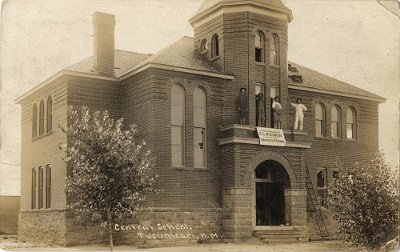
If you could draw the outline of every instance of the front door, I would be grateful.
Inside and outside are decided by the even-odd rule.
[[[284,194],[285,188],[290,188],[290,179],[284,167],[280,163],[271,160],[267,160],[258,165],[255,171],[255,209],[254,214],[256,226],[270,226],[285,225],[285,198]]]
[[[256,226],[271,226],[285,224],[285,220],[284,197],[284,191],[283,187],[280,183],[268,182],[256,182]]]

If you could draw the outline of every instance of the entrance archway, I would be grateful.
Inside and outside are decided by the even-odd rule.
[[[289,176],[283,165],[276,161],[272,160],[266,160],[258,165],[255,170],[255,207],[256,205],[255,214],[255,222],[256,226],[274,226],[285,225],[289,220],[289,206],[286,206],[285,191],[290,189],[291,185]]]

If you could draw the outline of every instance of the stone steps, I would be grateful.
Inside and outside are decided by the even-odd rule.
[[[295,243],[300,241],[302,236],[300,232],[293,228],[291,229],[281,229],[261,230],[253,231],[253,236],[257,237],[257,238],[266,243],[271,244]]]

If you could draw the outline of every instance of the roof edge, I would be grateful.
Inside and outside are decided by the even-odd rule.
[[[118,81],[118,79],[114,77],[103,76],[101,75],[84,73],[76,71],[68,70],[64,70],[66,69],[60,71],[43,81],[38,85],[31,89],[25,92],[21,95],[17,97],[14,101],[17,104],[21,104],[23,100],[37,91],[46,86],[50,83],[62,77],[67,75],[71,76],[86,77],[105,80],[114,81]]]
[[[356,98],[366,100],[374,101],[380,103],[382,103],[386,101],[387,99],[377,95],[376,94],[377,98],[360,95],[351,94],[334,91],[323,90],[315,88],[307,87],[302,87],[294,85],[289,84],[287,88],[292,89],[304,91],[308,91],[325,94],[343,96],[343,97]]]
[[[211,13],[215,12],[223,7],[228,6],[233,6],[250,5],[258,7],[262,7],[266,8],[266,4],[262,4],[257,2],[249,1],[251,0],[245,0],[247,1],[237,2],[231,2],[227,3],[223,2],[219,2],[207,9],[196,14],[188,20],[191,25],[194,26],[194,23],[203,18],[207,15]],[[284,13],[286,14],[288,23],[292,21],[293,20],[293,16],[292,11],[288,8],[280,8],[276,6],[272,6],[268,5],[269,9],[272,10]]]

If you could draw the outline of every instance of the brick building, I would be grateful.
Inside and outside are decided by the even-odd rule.
[[[206,0],[189,21],[194,28],[194,38],[184,37],[153,55],[114,50],[114,29],[117,24],[113,15],[95,12],[94,17],[94,51],[93,56],[59,72],[23,95],[17,101],[22,107],[22,148],[21,193],[18,234],[25,239],[40,237],[46,241],[63,244],[97,242],[102,240],[99,223],[79,223],[66,208],[67,199],[63,189],[67,169],[57,145],[67,141],[66,136],[53,126],[60,121],[66,121],[68,104],[76,108],[86,105],[93,110],[108,110],[114,118],[124,117],[126,125],[135,123],[156,158],[157,187],[160,191],[146,202],[148,211],[139,218],[140,223],[184,223],[192,227],[195,232],[216,233],[228,239],[240,239],[256,236],[266,240],[283,239],[303,240],[327,236],[324,227],[333,235],[334,225],[326,208],[327,185],[336,175],[335,160],[338,156],[345,162],[361,162],[378,151],[378,105],[385,100],[376,95],[294,63],[287,60],[288,25],[292,18],[292,12],[279,0],[260,1],[222,0]],[[304,130],[293,130],[295,112],[288,101],[294,103],[299,97],[308,109],[304,114]],[[246,88],[248,112],[245,124],[240,124],[236,101],[240,88]],[[272,99],[276,96],[280,97],[282,107],[281,129],[272,130]],[[283,143],[269,142],[262,145],[255,126],[261,126],[260,131],[278,134]],[[119,240],[132,243],[138,238],[134,232],[120,232]],[[262,113],[257,113],[256,96],[263,93]]]

